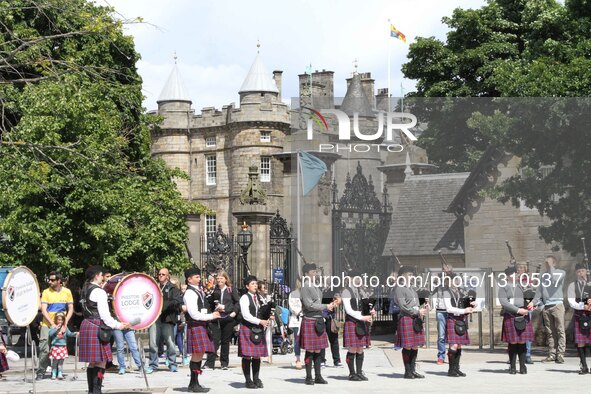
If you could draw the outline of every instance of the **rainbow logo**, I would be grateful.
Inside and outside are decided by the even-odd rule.
[[[326,120],[321,113],[309,107],[301,107],[306,110],[310,111],[310,115],[313,120],[317,123],[320,128],[324,127],[326,131],[330,131],[327,123]]]

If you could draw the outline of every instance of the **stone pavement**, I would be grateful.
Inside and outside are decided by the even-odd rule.
[[[467,347],[462,358],[461,368],[468,376],[464,378],[451,378],[446,376],[448,366],[435,364],[436,354],[435,349],[420,349],[418,357],[418,368],[427,378],[419,380],[406,380],[402,378],[404,371],[400,351],[393,350],[390,342],[374,340],[372,348],[366,350],[364,368],[369,382],[349,382],[347,367],[335,368],[329,360],[329,366],[323,369],[323,376],[329,381],[328,385],[304,386],[305,372],[296,370],[291,365],[294,359],[293,354],[273,356],[273,365],[263,363],[261,378],[265,385],[265,390],[270,393],[292,393],[305,390],[314,393],[358,393],[363,390],[379,393],[391,393],[395,391],[425,393],[460,392],[497,393],[502,390],[522,393],[536,393],[547,392],[566,393],[589,392],[591,375],[578,376],[578,357],[569,356],[564,364],[543,364],[539,361],[545,356],[540,351],[534,354],[534,365],[528,365],[528,375],[511,375],[507,373],[506,354],[504,348],[492,352]],[[178,393],[187,392],[188,378],[188,367],[181,366],[178,373],[169,372],[163,364],[160,370],[147,376],[151,390],[146,390],[143,377],[138,373],[119,374],[107,373],[103,392],[108,393],[139,393],[144,392],[167,393]],[[239,360],[233,346],[229,370],[205,370],[200,380],[204,386],[212,388],[211,393],[245,392]],[[63,381],[53,381],[47,378],[36,383],[36,393],[86,393],[86,382],[85,371],[78,370],[78,379],[74,380],[74,362],[71,356],[67,361],[65,371],[68,377]],[[20,394],[32,392],[32,382],[23,383],[24,363],[22,359],[0,380],[0,393]],[[341,350],[341,355],[344,362],[345,351]],[[79,362],[79,369],[84,365]]]

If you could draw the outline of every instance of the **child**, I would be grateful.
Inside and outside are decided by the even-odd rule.
[[[0,326],[0,378],[2,378],[2,372],[4,372],[8,370],[9,369],[6,357],[7,350],[6,346],[4,342],[4,338],[2,329]]]
[[[54,323],[57,327],[49,330],[49,337],[51,345],[50,355],[50,359],[52,359],[52,380],[58,379],[63,381],[63,367],[64,359],[68,357],[67,344],[67,337],[71,337],[77,335],[77,333],[72,333],[66,326],[65,332],[62,332],[62,327],[65,321],[65,315],[62,313],[57,313],[54,317]]]

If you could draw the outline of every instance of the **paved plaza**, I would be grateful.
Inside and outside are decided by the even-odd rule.
[[[328,385],[304,386],[305,371],[292,367],[293,355],[274,355],[272,365],[263,363],[261,378],[265,386],[264,390],[270,393],[290,393],[306,391],[321,393],[358,393],[363,390],[379,393],[403,392],[439,393],[452,391],[459,392],[497,393],[503,391],[526,393],[566,393],[589,392],[591,375],[578,376],[578,359],[572,352],[563,364],[543,364],[539,362],[545,357],[540,348],[533,352],[534,365],[528,365],[528,375],[508,375],[505,349],[499,349],[492,352],[471,347],[465,350],[461,362],[461,369],[467,374],[467,378],[454,378],[446,377],[448,365],[436,365],[436,349],[420,349],[418,359],[418,370],[427,377],[421,380],[406,380],[402,378],[404,371],[400,351],[393,350],[391,342],[374,340],[372,348],[366,350],[364,368],[369,382],[349,382],[347,367],[333,368],[330,360],[322,375],[329,381]],[[103,391],[111,393],[136,393],[140,392],[171,393],[187,392],[188,378],[188,367],[180,367],[177,373],[169,372],[163,363],[160,369],[147,377],[151,389],[146,390],[144,378],[138,372],[119,375],[115,372],[107,374]],[[201,378],[201,384],[211,388],[211,393],[228,393],[246,391],[238,357],[233,346],[229,370],[205,370]],[[37,382],[36,393],[86,393],[86,371],[78,370],[78,379],[74,380],[74,360],[71,356],[67,361],[65,370],[67,377],[63,382],[46,379]],[[0,393],[18,394],[32,392],[32,382],[23,383],[23,371],[24,363],[22,358],[0,382]],[[342,350],[341,355],[344,362],[346,351]],[[85,365],[79,364],[80,369]]]

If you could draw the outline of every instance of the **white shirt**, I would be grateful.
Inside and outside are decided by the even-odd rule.
[[[461,298],[459,291],[454,294],[451,290],[448,290],[444,292],[443,300],[445,305],[445,309],[446,309],[448,313],[451,313],[457,316],[464,315],[465,313],[465,309],[454,307],[452,305],[451,301],[451,297],[457,297],[457,301],[456,304],[458,303]]]
[[[569,284],[568,288],[567,289],[567,295],[569,304],[573,309],[578,310],[584,310],[584,304],[582,301],[577,303],[576,300],[576,295],[575,286],[580,285],[579,283],[583,283],[577,280]],[[584,289],[584,284],[583,287]]]
[[[359,296],[357,295],[352,295],[349,289],[345,289],[342,293],[341,295],[344,308],[346,314],[353,318],[358,320],[362,320],[363,318],[361,311],[356,311],[352,309],[351,302],[351,298],[354,297],[358,299],[359,301]]]
[[[192,319],[199,321],[208,321],[213,320],[213,313],[203,313],[199,310],[198,305],[198,300],[200,297],[205,305],[205,296],[202,291],[195,286],[191,285],[187,286],[192,287],[202,294],[202,298],[194,291],[188,288],[184,294],[183,300],[187,308],[187,312]]]
[[[252,324],[259,325],[261,320],[251,314],[249,309],[250,305],[250,299],[252,299],[254,295],[248,291],[247,293],[241,296],[240,301],[240,306],[242,315],[245,320]],[[260,306],[257,299],[255,305],[257,312]]]
[[[91,292],[89,296],[89,300],[97,303],[97,307],[100,318],[104,323],[104,324],[113,329],[122,329],[123,324],[114,319],[111,314],[109,309],[108,302],[108,297],[106,292],[100,287],[95,287]]]

